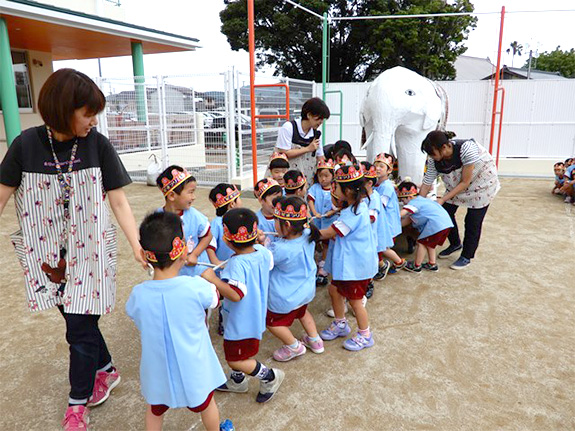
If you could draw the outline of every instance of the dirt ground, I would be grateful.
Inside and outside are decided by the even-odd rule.
[[[486,216],[481,244],[476,258],[467,270],[456,272],[447,268],[453,259],[439,261],[440,273],[411,274],[403,271],[378,282],[368,308],[376,342],[373,348],[355,353],[343,350],[340,341],[326,342],[326,351],[321,356],[311,353],[285,364],[275,363],[270,357],[280,343],[266,332],[258,359],[286,371],[286,378],[277,396],[266,405],[256,404],[257,382],[251,380],[249,394],[215,394],[222,418],[231,418],[239,430],[575,430],[575,302],[573,289],[575,238],[575,208],[550,194],[551,180],[502,179],[502,189]],[[69,387],[67,381],[68,349],[64,336],[64,322],[56,310],[35,314],[27,311],[21,271],[8,236],[17,229],[14,207],[10,202],[1,222],[0,306],[0,430],[57,430],[65,409]],[[91,410],[91,430],[143,430],[144,401],[139,390],[139,334],[123,310],[131,287],[148,277],[132,260],[125,238],[120,239],[118,301],[114,313],[101,319],[102,329],[123,380],[105,404]],[[162,203],[158,191],[138,184],[126,189],[137,220]],[[166,414],[165,430],[203,429],[198,415],[181,409]],[[326,288],[318,288],[317,296],[310,307],[320,330],[331,322],[323,313],[330,306]],[[215,212],[207,200],[207,190],[200,190],[196,207],[212,218]],[[219,356],[223,360],[221,337],[211,334]],[[257,201],[244,198],[244,205],[255,209]],[[296,322],[295,331],[298,336],[302,329]],[[350,314],[352,329],[357,325]],[[459,211],[462,226],[464,211]]]

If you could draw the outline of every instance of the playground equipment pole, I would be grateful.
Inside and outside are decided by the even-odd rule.
[[[326,95],[327,78],[328,60],[328,17],[327,12],[323,12],[322,33],[322,99],[325,103]],[[321,145],[324,146],[326,133],[325,131],[326,127],[325,120],[322,125],[322,141]]]
[[[258,176],[257,168],[257,139],[256,132],[255,91],[255,45],[254,12],[254,0],[248,0],[248,38],[249,48],[250,70],[250,106],[251,128],[252,160],[253,184],[255,188]]]
[[[495,128],[495,120],[497,113],[497,102],[499,89],[500,67],[501,61],[502,39],[504,25],[505,7],[503,5],[501,11],[500,26],[499,41],[497,63],[496,68],[494,88],[494,94],[492,112],[492,118],[491,125],[490,138],[489,153],[493,155],[493,144]],[[502,121],[502,117],[500,114],[500,122]],[[504,109],[501,107],[501,111]]]

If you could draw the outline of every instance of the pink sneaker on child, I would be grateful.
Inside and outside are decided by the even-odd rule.
[[[320,337],[317,341],[313,341],[307,334],[302,337],[301,342],[304,345],[312,351],[313,353],[320,354],[324,352],[324,348],[323,341]]]
[[[89,409],[82,405],[76,405],[70,406],[66,409],[65,417],[62,422],[62,426],[64,431],[84,431],[88,430],[89,416]]]
[[[90,407],[98,406],[107,400],[111,392],[120,382],[121,378],[116,368],[112,372],[100,371],[97,372],[92,396],[90,398],[87,405]]]
[[[286,362],[294,358],[302,355],[306,353],[306,348],[303,343],[298,341],[298,346],[295,350],[286,345],[282,346],[280,349],[276,350],[273,354],[273,358],[277,361]]]

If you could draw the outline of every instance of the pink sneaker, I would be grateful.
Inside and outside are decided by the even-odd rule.
[[[280,349],[276,350],[273,354],[273,358],[277,361],[286,362],[294,358],[302,355],[306,353],[306,348],[300,341],[297,348],[295,350],[286,345],[282,346]]]
[[[65,416],[62,422],[62,426],[64,431],[84,431],[88,430],[89,416],[89,409],[82,405],[77,405],[73,406],[69,406],[66,411]]]
[[[301,342],[304,345],[308,348],[314,353],[319,354],[324,352],[324,348],[323,341],[321,338],[317,341],[313,341],[307,334],[302,337]]]
[[[98,406],[107,400],[111,392],[120,382],[121,378],[117,370],[114,367],[114,371],[110,372],[102,371],[97,372],[92,396],[90,398],[87,405],[90,407]]]

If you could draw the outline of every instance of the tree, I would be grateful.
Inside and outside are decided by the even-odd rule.
[[[524,46],[520,44],[516,41],[514,41],[510,44],[510,48],[506,49],[507,54],[512,53],[512,66],[513,68],[515,54],[516,55],[521,56],[523,51]]]
[[[539,70],[554,72],[559,72],[563,77],[570,78],[575,78],[575,49],[572,48],[568,51],[562,51],[559,45],[554,51],[541,53],[537,58],[536,63],[536,68]],[[522,67],[524,68],[528,68],[528,62]],[[532,67],[535,68],[535,67],[532,63]]]
[[[470,16],[376,20],[330,21],[329,81],[342,82],[371,80],[385,70],[395,66],[404,66],[432,79],[452,79],[456,76],[453,61],[467,49],[462,44],[476,24],[477,19]],[[273,0],[255,0],[255,35],[257,66],[270,65],[276,68],[276,74],[302,79],[321,81],[322,23],[320,19],[283,1]],[[302,5],[320,14],[326,12],[332,17],[420,14],[427,13],[472,12],[474,7],[469,0],[453,0],[448,3],[444,0],[299,0]],[[233,50],[248,49],[247,28],[247,0],[229,3],[220,14],[222,33],[226,35]]]

